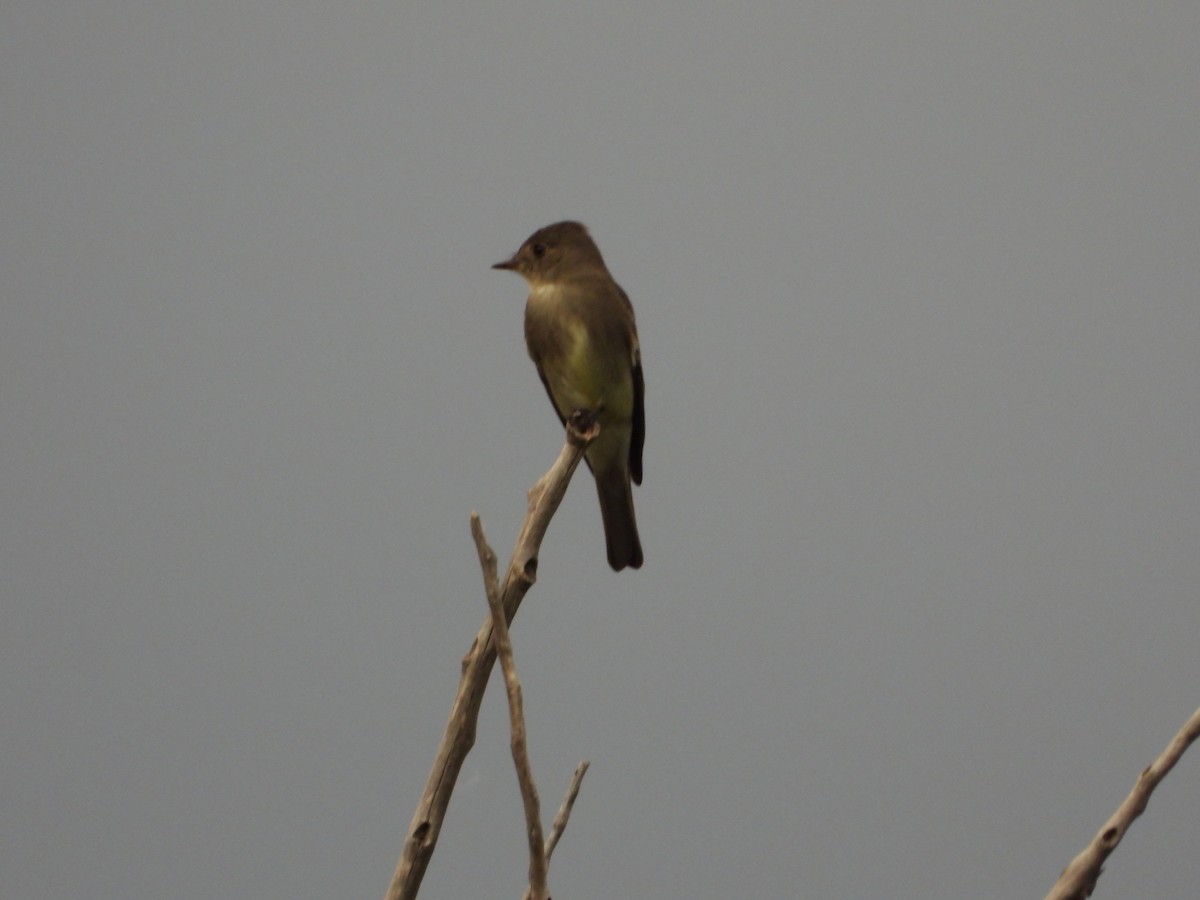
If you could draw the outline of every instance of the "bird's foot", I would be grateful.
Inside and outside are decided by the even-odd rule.
[[[594,439],[599,433],[600,429],[595,412],[588,410],[576,410],[567,418],[566,429],[571,440],[587,443]]]
[[[577,409],[570,415],[568,420],[570,425],[581,432],[587,432],[596,421],[596,413],[590,410],[582,409]]]

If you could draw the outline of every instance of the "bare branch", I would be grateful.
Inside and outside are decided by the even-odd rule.
[[[545,855],[548,862],[564,831],[574,804],[579,792],[582,780],[591,764],[585,759],[577,767],[565,797],[556,814],[549,837],[547,839],[545,849]]]
[[[1102,872],[1103,863],[1116,848],[1135,819],[1145,811],[1151,794],[1200,734],[1200,709],[1198,709],[1157,759],[1141,773],[1133,789],[1093,840],[1066,868],[1047,896],[1045,900],[1083,900],[1091,895]]]
[[[472,536],[476,544],[484,580],[485,590],[490,608],[494,601],[499,602],[500,591],[498,582],[497,557],[485,538],[480,517],[476,512],[472,512],[470,518],[470,525]]]
[[[492,618],[490,612],[463,661],[459,688],[425,788],[407,833],[393,877],[384,900],[414,900],[436,845],[449,801],[462,765],[474,742],[479,711],[487,681],[496,658]],[[598,425],[583,433],[568,425],[566,444],[553,466],[529,491],[527,516],[499,594],[506,621],[511,622],[523,598],[535,580],[539,550],[550,521],[587,446],[598,435]]]
[[[585,760],[577,766],[570,785],[562,803],[557,812],[552,827],[551,832],[546,841],[545,854],[547,865],[564,831],[584,776],[591,764]],[[527,889],[522,900],[532,900],[532,887]]]
[[[547,900],[547,865],[540,818],[540,802],[529,762],[521,685],[516,672],[513,649],[496,583],[494,555],[486,541],[478,515],[473,514],[471,518],[472,532],[479,550],[488,602],[492,617],[494,638],[507,693],[510,717],[510,745],[521,791],[525,813],[526,833],[529,849],[529,889],[532,900]]]

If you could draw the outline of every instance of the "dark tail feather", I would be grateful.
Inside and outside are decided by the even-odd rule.
[[[643,556],[636,525],[629,476],[618,467],[611,472],[598,474],[596,479],[606,539],[608,562],[614,570],[619,571],[628,566],[636,569],[642,566]]]

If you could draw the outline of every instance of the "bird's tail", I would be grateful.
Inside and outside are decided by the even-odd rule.
[[[595,473],[607,546],[608,564],[618,572],[626,567],[641,568],[643,561],[643,555],[634,514],[631,486],[628,474],[619,467],[604,473]]]

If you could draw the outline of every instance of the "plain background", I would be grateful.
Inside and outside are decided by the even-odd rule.
[[[593,485],[578,475],[544,545],[539,579],[513,629],[536,773],[549,819],[579,759],[593,765],[550,873],[555,897],[1041,897],[1200,701],[1200,5],[1193,3],[292,3],[9,0],[0,10],[0,897],[377,898],[384,892],[449,710],[461,657],[487,612],[467,518],[473,508],[506,559],[531,485],[559,453],[562,435],[522,344],[523,282],[490,269],[538,227],[566,217],[585,221],[638,311],[647,386],[645,484],[635,494],[647,565],[618,575],[607,569]],[[520,798],[511,765],[503,693],[493,684],[422,897],[519,897],[526,872]],[[1111,860],[1097,896],[1194,897],[1200,880],[1200,761],[1192,750]]]

